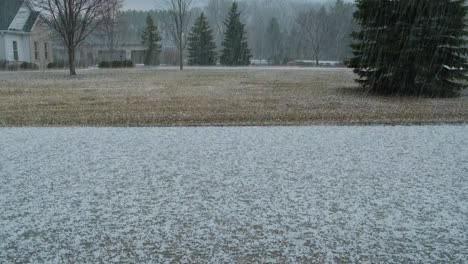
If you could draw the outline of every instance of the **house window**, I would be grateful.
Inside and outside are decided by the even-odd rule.
[[[34,42],[34,48],[35,60],[39,60],[39,44],[38,42]]]
[[[13,41],[13,50],[14,60],[17,61],[19,60],[19,56],[18,49],[17,41]]]
[[[49,55],[48,52],[49,54],[48,49],[48,43],[46,43],[48,42],[44,43],[44,54],[45,60],[48,60]]]

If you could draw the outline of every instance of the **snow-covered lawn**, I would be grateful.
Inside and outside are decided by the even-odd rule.
[[[205,263],[245,263],[268,262],[291,263],[464,263],[468,258],[468,126],[376,127],[343,127],[119,128],[0,128],[0,263],[162,263],[166,262]]]

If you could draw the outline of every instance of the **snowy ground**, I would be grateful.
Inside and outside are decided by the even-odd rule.
[[[349,127],[151,128],[0,128],[0,263],[160,263],[167,262],[216,263],[244,263],[267,262],[294,263],[465,263],[468,258],[468,126],[376,127]]]

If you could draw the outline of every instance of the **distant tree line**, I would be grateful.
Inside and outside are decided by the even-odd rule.
[[[240,20],[240,13],[238,10],[238,6],[234,1],[224,23],[226,28],[219,62],[223,65],[237,66],[244,65],[249,65],[251,57],[250,51],[246,37],[245,25]],[[192,27],[188,37],[188,53],[189,51],[188,62],[189,65],[216,65],[217,61],[216,43],[214,41],[213,33],[203,12],[201,13]],[[159,64],[158,58],[160,51],[160,46],[159,42],[161,39],[158,29],[150,15],[148,13],[147,18],[146,26],[142,34],[143,42],[146,48],[146,54],[145,65],[155,65]],[[181,65],[181,70],[184,68]]]
[[[352,3],[347,3],[342,0],[323,5],[319,4],[288,0],[267,0],[249,1],[236,1],[239,22],[244,25],[245,35],[245,41],[248,45],[252,59],[267,61],[270,64],[284,64],[292,60],[326,60],[341,61],[351,56],[351,33],[357,27],[352,17],[355,7]],[[162,42],[166,43],[173,43],[171,33],[171,18],[169,10],[134,11],[122,11],[124,21],[120,38],[129,43],[140,43],[142,33],[146,25],[146,17],[150,15],[159,29]],[[217,59],[220,60],[227,28],[226,19],[232,7],[233,0],[209,0],[204,8],[197,7],[190,9],[190,17],[194,18],[190,24],[192,29],[202,12],[206,21],[216,46]]]

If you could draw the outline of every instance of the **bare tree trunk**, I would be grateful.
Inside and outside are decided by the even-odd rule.
[[[110,44],[109,42],[110,48],[110,57],[109,61],[113,61],[114,59],[114,31],[110,37]],[[113,28],[112,31],[114,30]]]
[[[183,64],[183,49],[182,44],[179,44],[179,60],[180,70],[182,71],[184,67]]]
[[[183,15],[182,10],[180,7],[179,12],[179,18],[180,24],[181,26],[179,34],[179,59],[180,69],[182,72],[183,68],[183,41],[184,43],[183,36],[184,38],[183,34],[184,34],[182,25],[186,22],[183,21],[188,18],[187,17]]]
[[[70,47],[68,48],[69,62],[69,67],[70,75],[73,76],[78,74],[76,74],[75,57],[75,48]]]
[[[179,52],[180,54],[179,53],[180,67],[181,72],[184,68],[183,63],[183,56],[182,52],[183,52],[181,48]]]
[[[317,67],[319,66],[320,54],[320,47],[317,46],[315,49],[316,67],[317,65]]]
[[[179,54],[178,58],[180,70],[183,70],[184,58],[184,51],[187,41],[187,36],[188,28],[190,23],[191,15],[190,10],[191,4],[193,0],[161,0],[165,5],[166,8],[169,9],[171,18],[171,25],[169,25],[169,31],[177,50]]]

